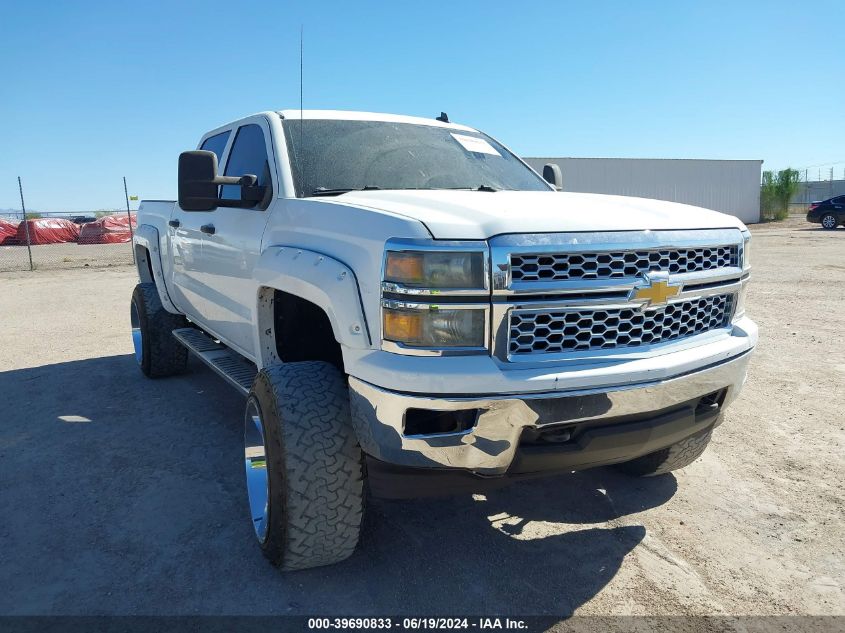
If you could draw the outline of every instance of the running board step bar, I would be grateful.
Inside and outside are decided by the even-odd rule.
[[[180,343],[218,374],[225,379],[246,397],[258,372],[256,366],[224,345],[215,340],[205,333],[195,328],[174,329],[172,333],[176,340]]]

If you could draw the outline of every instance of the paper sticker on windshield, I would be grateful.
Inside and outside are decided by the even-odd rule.
[[[451,136],[465,149],[470,152],[483,153],[497,156],[501,156],[499,152],[486,140],[482,138],[468,136],[466,135],[451,133]]]

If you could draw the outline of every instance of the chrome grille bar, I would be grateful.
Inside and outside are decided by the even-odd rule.
[[[728,274],[738,277],[742,272],[742,233],[737,229],[711,229],[707,230],[621,231],[588,233],[515,234],[498,236],[490,240],[492,284],[494,296],[543,292],[576,292],[582,284],[586,287],[616,286],[633,283],[642,272],[657,270],[693,277]],[[537,264],[538,270],[530,269],[530,264]],[[539,274],[541,257],[542,265],[543,277]]]

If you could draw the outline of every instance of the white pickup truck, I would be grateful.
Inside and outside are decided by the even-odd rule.
[[[498,141],[472,128],[437,119],[354,112],[285,110],[252,115],[206,133],[198,149],[179,156],[179,201],[142,201],[134,241],[140,282],[132,295],[131,318],[136,357],[144,374],[154,378],[183,373],[190,350],[245,395],[245,466],[250,514],[262,551],[282,569],[299,569],[341,561],[356,548],[366,493],[395,498],[444,492],[480,492],[511,480],[613,464],[634,475],[658,475],[688,465],[702,454],[725,408],[741,391],[758,329],[745,315],[744,298],[749,275],[749,231],[734,217],[687,205],[637,198],[559,192],[559,170],[548,165],[542,178]]]

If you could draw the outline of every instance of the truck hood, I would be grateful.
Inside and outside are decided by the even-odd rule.
[[[392,213],[420,220],[435,239],[486,239],[500,234],[519,233],[689,229],[744,228],[742,222],[733,216],[685,204],[641,198],[586,193],[502,191],[495,192],[457,191],[414,191],[387,190],[352,192],[333,198],[333,202]]]

